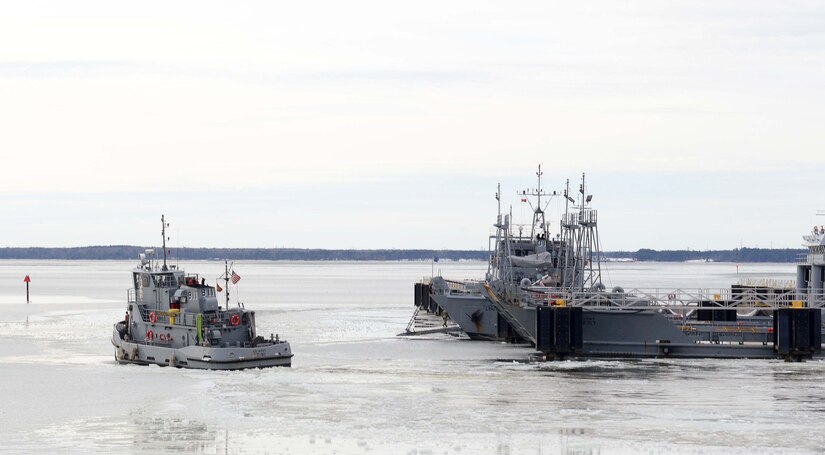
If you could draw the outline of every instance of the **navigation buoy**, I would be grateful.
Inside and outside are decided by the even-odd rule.
[[[31,279],[30,279],[29,275],[26,275],[23,281],[25,282],[26,286],[26,298],[27,304],[30,303],[29,283],[30,283]]]

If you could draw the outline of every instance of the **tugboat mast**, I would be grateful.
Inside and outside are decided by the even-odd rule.
[[[228,260],[225,260],[225,272],[224,276],[225,284],[226,295],[225,296],[225,310],[228,310],[229,308],[230,297],[229,282],[230,281],[229,272]]]

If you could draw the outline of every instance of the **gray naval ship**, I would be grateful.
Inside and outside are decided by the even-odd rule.
[[[609,291],[603,287],[598,269],[590,275],[591,285],[569,288],[544,286],[540,283],[525,283],[515,287],[494,281],[483,286],[488,298],[504,319],[510,321],[521,336],[550,358],[563,358],[567,356],[596,357],[749,358],[781,358],[792,360],[824,356],[821,349],[825,334],[821,315],[825,304],[825,229],[815,228],[811,234],[802,237],[809,252],[798,259],[796,284],[763,283],[754,285],[736,285],[721,289],[624,289],[617,287]]]
[[[276,335],[265,338],[256,334],[255,311],[247,311],[240,302],[237,307],[230,308],[229,291],[230,271],[227,263],[224,276],[226,295],[225,307],[219,306],[215,287],[208,285],[205,279],[167,264],[166,233],[167,222],[162,216],[163,260],[155,259],[153,249],[141,255],[139,264],[132,272],[133,286],[128,289],[127,308],[125,319],[115,324],[111,341],[115,348],[115,358],[119,363],[148,364],[198,369],[231,370],[280,366],[291,366],[292,353],[290,344]]]
[[[577,201],[565,190],[566,207],[560,223],[561,232],[557,242],[546,242],[547,234],[525,238],[520,230],[516,234],[508,216],[500,217],[496,225],[495,245],[486,279],[482,281],[452,282],[437,276],[430,281],[430,297],[473,339],[502,339],[503,325],[550,358],[563,358],[567,356],[596,357],[776,358],[797,359],[822,356],[821,346],[823,338],[822,313],[825,302],[825,228],[816,228],[802,239],[809,252],[798,260],[796,285],[736,285],[721,289],[624,289],[618,286],[609,290],[602,284],[597,211],[592,208],[583,175]],[[521,250],[509,247],[528,241],[532,248],[532,254],[520,255]],[[534,226],[543,225],[538,212],[534,217]]]

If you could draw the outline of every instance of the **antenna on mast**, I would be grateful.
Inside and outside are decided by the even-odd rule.
[[[225,260],[225,271],[224,276],[226,293],[225,296],[226,303],[225,309],[228,310],[230,301],[230,293],[229,280],[230,282],[229,271],[230,267],[227,260]]]
[[[538,187],[533,190],[523,190],[519,195],[523,197],[526,196],[537,196],[537,203],[534,208],[533,220],[531,228],[531,237],[535,237],[538,233],[535,227],[540,226],[545,232],[545,236],[547,233],[547,228],[544,210],[541,203],[542,196],[548,197],[548,199],[559,194],[555,191],[548,193],[542,189],[542,180],[543,172],[541,168],[541,164],[539,164],[536,174],[538,182]]]
[[[501,183],[499,183],[496,187],[496,203],[498,203],[498,224],[501,224]]]
[[[162,271],[168,271],[167,262],[167,252],[166,245],[167,237],[165,233],[166,228],[169,225],[165,221],[165,217],[162,213],[161,222],[162,220],[162,238],[163,258],[163,262]]]

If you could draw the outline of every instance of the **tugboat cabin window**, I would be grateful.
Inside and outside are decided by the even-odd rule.
[[[134,273],[134,277],[135,287],[137,289],[143,287],[148,287],[149,285],[149,276],[144,274],[142,274]]]
[[[169,273],[170,274],[153,274],[152,277],[155,286],[159,288],[166,288],[177,287],[177,281],[173,274]]]

